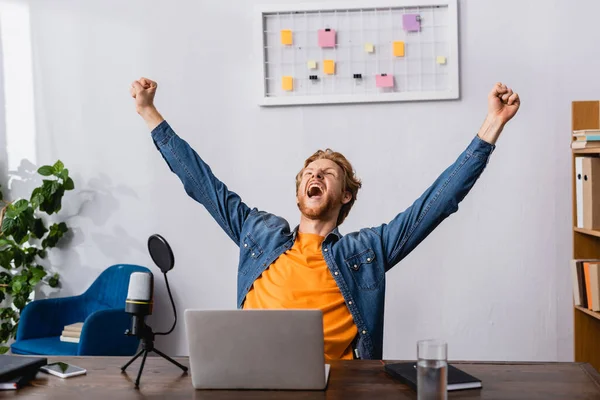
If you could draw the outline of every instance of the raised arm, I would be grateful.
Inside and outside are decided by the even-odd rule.
[[[241,199],[237,194],[229,190],[225,184],[215,177],[210,168],[189,145],[189,144],[178,136],[164,119],[154,106],[154,98],[157,87],[157,83],[145,78],[133,82],[130,93],[135,100],[136,111],[144,119],[152,133],[152,137],[155,144],[170,168],[181,180],[188,195],[203,205],[220,226],[235,243],[239,245],[241,232],[243,224],[251,210]]]
[[[506,123],[515,115],[519,108],[520,102],[518,95],[501,83],[497,83],[488,96],[488,114],[477,135],[460,155],[413,204],[404,211],[396,216],[391,222],[372,229],[381,237],[386,257],[386,272],[406,256],[419,244],[446,218],[458,210],[458,205],[469,192],[485,168],[496,142]]]

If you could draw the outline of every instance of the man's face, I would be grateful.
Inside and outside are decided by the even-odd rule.
[[[302,172],[302,176],[300,184],[298,188],[297,199],[298,206],[302,214],[310,219],[323,220],[334,218],[336,220],[342,205],[351,201],[351,194],[347,191],[343,191],[344,185],[344,177],[343,170],[333,161],[325,159],[319,159],[309,164]]]

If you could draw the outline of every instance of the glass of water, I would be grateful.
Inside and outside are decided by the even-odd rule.
[[[447,344],[439,340],[423,340],[417,342],[417,392],[418,400],[447,400]]]

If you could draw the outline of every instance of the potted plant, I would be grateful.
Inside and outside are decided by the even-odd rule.
[[[48,249],[55,247],[68,230],[67,225],[63,222],[54,223],[48,228],[43,216],[57,213],[61,208],[62,199],[65,192],[74,189],[74,183],[63,163],[59,159],[55,164],[42,166],[36,171],[41,175],[48,178],[42,180],[42,185],[33,190],[29,199],[20,199],[10,202],[4,200],[0,189],[0,301],[4,306],[0,308],[0,354],[6,353],[10,349],[7,345],[10,340],[15,338],[21,311],[30,300],[37,285],[46,284],[53,288],[59,285],[59,274],[49,274],[41,261],[46,258]]]

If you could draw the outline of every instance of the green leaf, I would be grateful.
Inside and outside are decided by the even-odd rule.
[[[14,298],[13,303],[16,308],[20,311],[25,307],[27,300],[26,302],[26,297],[20,296],[18,296]]]
[[[31,268],[32,276],[29,280],[29,284],[31,285],[35,285],[43,279],[47,274],[43,269],[35,268],[33,268],[32,270]]]
[[[25,257],[23,253],[19,248],[16,248],[12,250],[14,250],[13,259],[14,264],[15,268],[18,268],[22,266]]]
[[[73,190],[75,186],[74,187],[74,182],[70,177],[65,181],[64,185],[64,189],[67,190]]]
[[[0,247],[6,246],[11,244],[12,243],[8,240],[3,238],[0,238]]]
[[[57,287],[59,283],[59,279],[58,274],[54,274],[49,280],[48,282],[49,286],[53,288]]]
[[[66,233],[68,231],[68,227],[67,227],[66,223],[62,222],[58,224],[58,228],[62,233]]]
[[[50,176],[54,174],[54,168],[51,166],[46,165],[41,167],[40,167],[37,172],[41,175],[44,176]]]
[[[1,291],[0,292],[0,302],[4,301],[5,297],[5,293]]]
[[[47,256],[47,251],[43,249],[42,250],[38,250],[38,256],[43,259]]]
[[[64,168],[64,164],[59,160],[53,165],[54,172],[57,176],[62,172]]]
[[[6,210],[4,217],[7,218],[11,219],[15,219],[18,215],[18,213],[16,209],[15,209],[13,205],[10,205]]]
[[[25,234],[18,242],[19,245],[22,245],[28,241],[30,237],[29,234]]]
[[[12,283],[12,287],[13,293],[19,293],[21,290],[23,286],[23,282],[15,279]]]
[[[9,347],[5,346],[0,346],[0,354],[5,354],[7,351],[8,353]]]
[[[10,262],[12,261],[13,255],[13,249],[9,248],[2,251],[0,251],[0,267],[10,270],[11,268]],[[1,282],[1,275],[0,277],[0,283],[4,283],[6,282]]]
[[[44,196],[41,192],[36,194],[31,198],[31,204],[32,208],[37,209],[44,200]]]
[[[16,224],[12,232],[12,235],[15,240],[18,244],[22,244],[25,243],[26,239],[28,239],[28,230],[26,225],[25,225],[23,220],[16,220]]]
[[[28,201],[24,199],[21,199],[16,202],[13,205],[18,214],[19,213],[20,213],[27,209],[29,205]]]
[[[64,181],[66,181],[68,179],[69,175],[69,170],[66,168],[60,172],[59,177]]]
[[[5,272],[0,272],[0,283],[6,285],[11,283],[12,277],[9,273]]]
[[[8,236],[12,234],[12,232],[16,226],[16,222],[14,219],[5,217],[3,221],[2,220],[2,225],[1,229],[4,234]]]
[[[36,218],[38,219],[35,219],[31,227],[31,231],[34,237],[41,239],[43,236],[48,230],[44,224],[43,220],[40,218]]]

